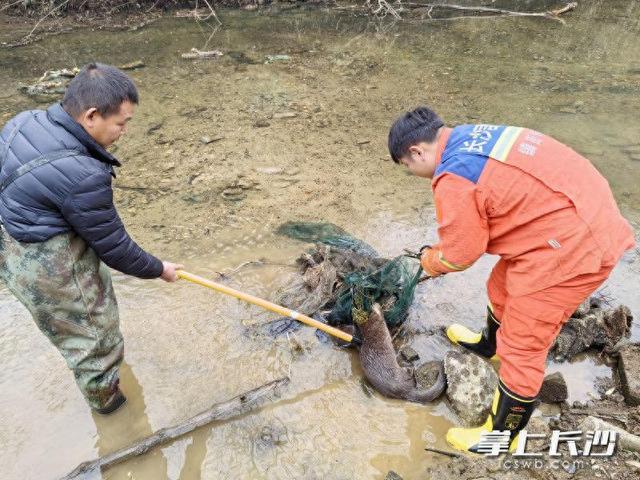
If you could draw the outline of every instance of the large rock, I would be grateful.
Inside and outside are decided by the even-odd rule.
[[[634,406],[640,405],[640,344],[633,344],[621,348],[619,354],[618,369],[623,393],[627,404]]]
[[[565,380],[560,372],[556,372],[545,377],[538,396],[539,400],[545,403],[561,403],[567,400],[568,396],[568,388]]]
[[[576,355],[591,348],[602,350],[612,349],[622,338],[629,335],[633,318],[628,307],[621,306],[611,309],[592,308],[588,313],[580,318],[571,317],[564,325],[551,350],[555,359],[560,361],[572,358]]]
[[[467,426],[476,426],[484,422],[489,412],[498,381],[498,377],[490,363],[486,360],[472,353],[456,350],[451,350],[446,354],[444,362],[448,385],[447,396],[453,409]]]

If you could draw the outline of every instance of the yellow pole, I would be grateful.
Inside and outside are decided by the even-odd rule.
[[[231,296],[244,301],[258,306],[283,316],[291,318],[318,329],[326,333],[341,339],[347,342],[352,342],[354,337],[343,331],[313,319],[303,314],[260,298],[234,289],[225,285],[212,281],[182,270],[177,270],[178,277],[187,280],[191,282]]]

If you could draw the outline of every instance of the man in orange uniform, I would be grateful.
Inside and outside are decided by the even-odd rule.
[[[423,248],[420,264],[431,277],[467,269],[485,252],[501,256],[487,283],[489,302],[486,327],[478,334],[457,323],[446,329],[451,341],[487,358],[497,355],[500,360],[499,381],[491,411],[484,425],[471,429],[451,428],[446,439],[455,448],[476,453],[483,434],[497,430],[510,432],[511,450],[515,449],[517,435],[526,425],[533,411],[534,402],[542,383],[548,351],[563,325],[580,303],[602,284],[625,251],[634,245],[633,230],[620,213],[607,182],[588,160],[554,139],[530,129],[495,125],[462,125],[448,129],[434,111],[421,106],[397,119],[389,131],[389,150],[393,160],[404,165],[416,175],[432,179],[439,238],[437,246]]]

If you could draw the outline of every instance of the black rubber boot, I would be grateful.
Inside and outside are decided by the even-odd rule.
[[[486,325],[481,332],[474,332],[462,325],[458,324],[449,325],[446,332],[448,338],[454,343],[460,345],[469,350],[477,354],[486,358],[492,358],[496,353],[497,344],[496,339],[497,332],[500,326],[500,323],[493,313],[490,307],[487,307],[487,314]]]
[[[126,403],[126,398],[123,394],[121,390],[117,387],[115,392],[106,404],[101,408],[95,410],[98,414],[107,415],[113,413],[121,407]]]
[[[513,452],[517,446],[517,435],[528,423],[536,405],[536,397],[522,397],[510,391],[500,380],[494,396],[494,400],[488,418],[482,426],[473,428],[451,428],[447,433],[447,441],[453,447],[459,450],[475,453],[486,453],[484,449],[489,447],[482,445],[483,436],[494,431],[509,431],[509,451]]]

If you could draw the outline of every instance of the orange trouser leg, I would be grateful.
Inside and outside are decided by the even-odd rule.
[[[487,282],[487,292],[489,300],[494,315],[500,322],[503,314],[508,295],[506,289],[506,273],[508,263],[501,258],[494,267]]]
[[[576,309],[579,304],[599,287],[610,274],[613,266],[605,266],[597,273],[581,275],[555,286],[533,293],[517,297],[507,295],[497,336],[497,353],[501,361],[499,373],[500,377],[507,387],[515,393],[527,397],[532,397],[538,394],[543,380],[548,352],[563,325]]]

